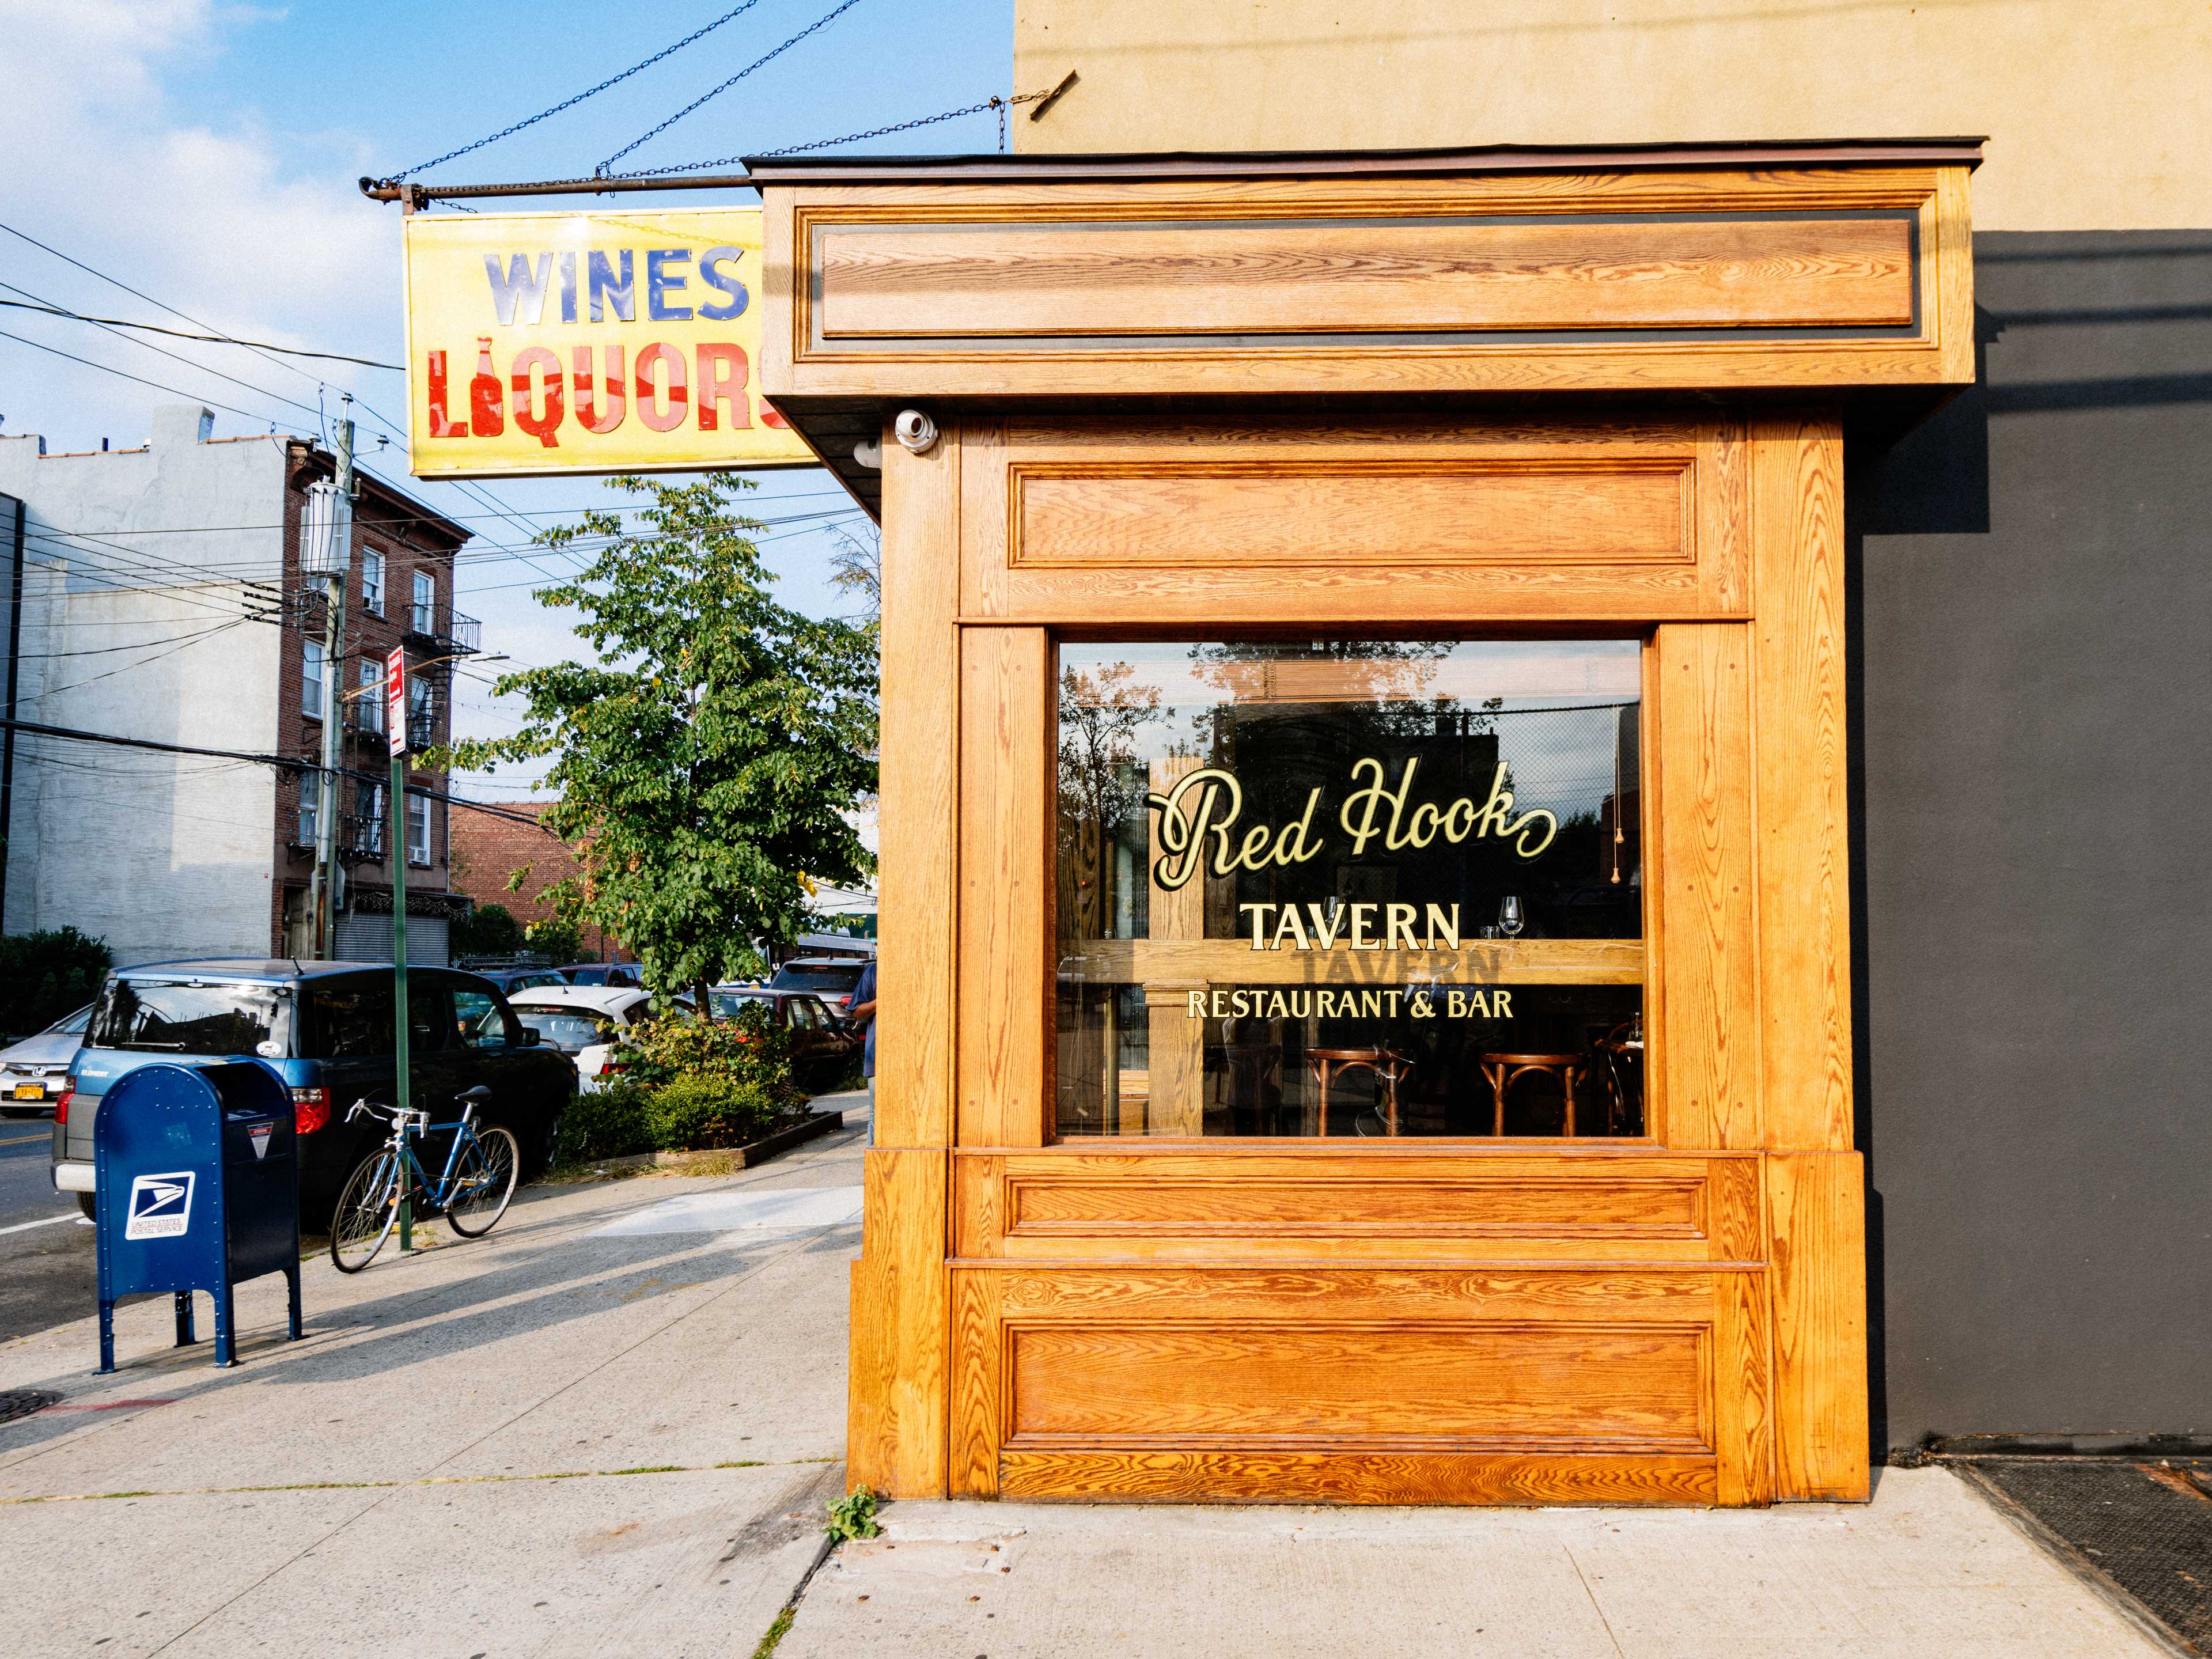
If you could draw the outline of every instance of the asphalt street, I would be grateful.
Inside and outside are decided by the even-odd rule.
[[[50,1119],[0,1119],[0,1342],[83,1317],[94,1307],[95,1279],[94,1229],[82,1222],[74,1197],[54,1192],[49,1176]]]

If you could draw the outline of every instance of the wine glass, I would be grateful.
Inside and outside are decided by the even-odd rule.
[[[1523,930],[1525,920],[1522,902],[1518,896],[1508,894],[1502,898],[1498,915],[1498,929],[1508,939],[1517,939]]]

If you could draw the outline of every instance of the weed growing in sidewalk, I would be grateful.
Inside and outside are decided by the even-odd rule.
[[[855,1540],[873,1539],[882,1531],[875,1520],[878,1498],[871,1488],[864,1486],[843,1498],[833,1501],[827,1505],[828,1523],[823,1529],[836,1545]]]

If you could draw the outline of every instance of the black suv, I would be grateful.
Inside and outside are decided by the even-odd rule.
[[[101,992],[56,1113],[52,1153],[55,1188],[76,1193],[90,1214],[94,1186],[94,1118],[100,1097],[121,1077],[145,1064],[252,1057],[268,1061],[289,1085],[297,1112],[302,1227],[313,1231],[325,1226],[344,1177],[387,1132],[387,1124],[366,1115],[349,1124],[345,1113],[357,1098],[392,1104],[396,1097],[392,967],[346,963],[305,963],[283,959],[203,961],[139,965],[112,973]],[[410,1071],[412,1103],[446,1120],[455,1096],[479,1084],[492,1091],[479,1115],[513,1131],[521,1149],[525,1180],[543,1170],[561,1117],[577,1091],[574,1064],[521,1024],[489,980],[455,970],[410,966]]]

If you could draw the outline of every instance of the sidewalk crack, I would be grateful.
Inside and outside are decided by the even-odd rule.
[[[1625,1659],[1625,1652],[1592,1589],[1588,1577],[1571,1549],[1563,1542],[1561,1547],[1575,1571],[1593,1610],[1599,1618],[1615,1654]]]

